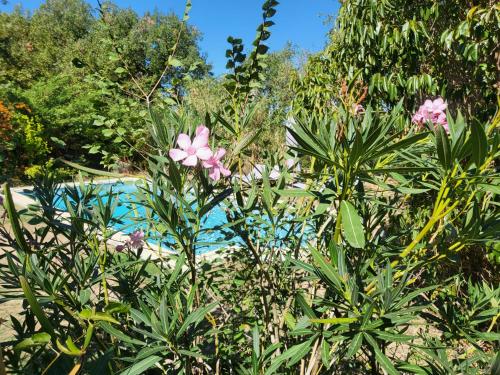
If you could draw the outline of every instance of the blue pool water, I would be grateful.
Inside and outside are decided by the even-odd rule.
[[[137,230],[144,230],[147,242],[154,247],[159,245],[166,249],[175,249],[175,239],[170,235],[148,227],[143,218],[153,214],[149,211],[139,201],[138,186],[134,183],[117,182],[110,184],[106,183],[98,185],[97,192],[104,204],[109,200],[108,194],[111,190],[114,194],[114,198],[117,203],[113,211],[113,218],[112,229],[129,234]],[[202,218],[201,230],[196,237],[196,250],[198,254],[206,253],[229,246],[243,244],[243,240],[227,227],[227,220],[222,203],[213,208]],[[62,197],[66,188],[60,188],[53,206],[63,211],[67,211],[66,203]],[[287,234],[286,228],[277,231],[276,246],[282,246],[280,237],[284,238]],[[36,195],[31,191],[24,191],[23,194],[31,196]],[[260,225],[263,234],[267,225],[265,223]],[[92,205],[97,205],[97,199],[94,199]],[[259,230],[257,225],[257,236],[259,237]]]

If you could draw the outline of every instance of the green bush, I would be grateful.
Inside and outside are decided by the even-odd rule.
[[[451,136],[440,127],[433,131],[405,130],[408,121],[399,105],[389,113],[368,108],[362,117],[341,105],[335,118],[297,117],[291,131],[297,142],[295,149],[302,161],[309,159],[308,171],[291,173],[276,155],[268,161],[279,160],[279,176],[271,178],[272,163],[264,169],[262,178],[244,182],[240,177],[215,179],[205,167],[188,167],[160,155],[172,154],[179,132],[195,136],[194,127],[173,113],[166,121],[156,118],[153,133],[157,154],[149,159],[148,184],[138,183],[138,192],[130,204],[143,206],[145,214],[138,219],[144,232],[135,232],[114,251],[107,242],[115,232],[117,193],[82,181],[64,189],[61,198],[55,198],[57,182],[48,172],[34,188],[42,205],[25,212],[30,223],[39,225],[35,233],[22,230],[7,185],[4,190],[6,208],[15,236],[5,235],[11,247],[8,264],[3,267],[5,295],[24,299],[29,307],[22,322],[15,320],[17,341],[4,355],[10,370],[37,373],[42,369],[58,372],[81,368],[86,372],[133,373],[153,372],[224,373],[237,369],[243,373],[300,373],[300,367],[319,373],[483,373],[492,367],[499,337],[497,320],[500,313],[497,264],[488,263],[485,243],[498,242],[498,212],[495,203],[497,176],[490,161],[497,156],[495,128],[466,124],[463,118],[448,117]],[[220,248],[216,260],[200,257],[204,221],[219,202],[225,205],[227,237],[241,239],[237,247]],[[174,252],[152,259],[145,255],[146,248],[158,249],[141,241],[143,235],[152,239],[159,234]],[[236,174],[249,143],[229,150],[222,162]],[[64,199],[71,208],[66,219],[54,207],[56,199]],[[471,268],[469,253],[484,260],[480,268]],[[209,145],[215,150],[219,145],[217,132]],[[302,180],[304,188],[293,187]]]
[[[168,97],[139,114],[149,126],[147,153],[143,153],[145,172],[125,204],[114,187],[83,180],[90,175],[119,176],[69,162],[81,173],[72,184],[64,185],[52,170],[39,172],[33,190],[38,202],[17,212],[8,183],[3,185],[2,198],[6,220],[0,223],[0,233],[5,243],[5,262],[0,262],[0,302],[19,300],[24,305],[19,317],[10,316],[15,338],[5,347],[2,366],[12,373],[178,374],[497,374],[500,367],[500,308],[499,265],[494,255],[499,243],[500,215],[498,208],[499,115],[487,121],[489,110],[461,114],[462,101],[426,101],[415,115],[409,112],[416,100],[412,93],[388,100],[392,90],[374,95],[357,76],[341,76],[319,56],[313,57],[307,73],[293,82],[299,90],[291,105],[269,114],[269,104],[289,101],[288,92],[266,93],[267,45],[278,2],[269,0],[262,5],[262,20],[250,55],[243,55],[243,40],[229,37],[228,66],[232,71],[222,82],[212,81],[204,88],[191,83],[192,96],[182,103]],[[105,137],[123,136],[128,131],[113,119],[102,116],[95,123]],[[136,213],[130,235],[116,239],[117,226],[124,224],[123,208]],[[284,132],[283,118],[294,141],[269,147],[270,133]],[[34,117],[28,127],[35,150],[45,150]],[[215,214],[215,206],[226,216],[215,228],[206,228],[205,222]],[[341,18],[357,9],[349,1],[342,5]],[[208,257],[199,253],[205,246],[217,247]],[[259,173],[246,174],[260,160]],[[224,238],[205,237],[219,231]],[[224,92],[222,103],[215,99]],[[382,10],[371,8],[375,16]]]

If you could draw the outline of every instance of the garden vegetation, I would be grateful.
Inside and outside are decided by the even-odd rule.
[[[274,0],[264,0],[256,37],[248,48],[238,37],[228,37],[227,75],[215,79],[196,44],[200,34],[189,22],[190,0],[181,18],[156,12],[142,17],[106,2],[94,14],[86,3],[76,0],[49,0],[30,16],[19,11],[0,15],[0,144],[3,185],[0,233],[2,246],[0,302],[22,301],[23,313],[8,318],[15,334],[3,348],[0,371],[23,374],[419,374],[500,374],[500,307],[499,68],[500,6],[494,1],[344,0],[325,49],[298,67],[293,47],[269,54],[267,45],[280,4]],[[135,173],[137,192],[128,204],[145,210],[127,241],[111,242],[116,233],[118,193],[85,181],[95,176],[121,177]],[[216,207],[223,207],[225,221],[216,228],[227,237],[208,255],[200,255],[206,221]],[[38,204],[17,209],[10,185],[30,176]],[[67,213],[56,208],[59,200],[66,202]],[[63,178],[72,178],[75,185],[60,185]]]

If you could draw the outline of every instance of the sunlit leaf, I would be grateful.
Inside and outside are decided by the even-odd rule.
[[[352,204],[346,201],[342,201],[340,207],[340,211],[342,222],[342,226],[346,240],[352,246],[356,248],[365,248],[365,238],[363,226],[360,218],[356,210]]]

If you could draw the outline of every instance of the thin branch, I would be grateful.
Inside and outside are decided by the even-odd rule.
[[[186,2],[183,19],[179,28],[176,41],[172,49],[171,53],[163,70],[160,76],[150,91],[146,96],[146,101],[149,107],[151,97],[160,84],[162,80],[167,72],[170,66],[170,59],[174,57],[177,50],[184,27],[188,28],[186,24],[187,18],[188,13],[189,15],[189,10],[191,6],[190,0],[187,0]]]

